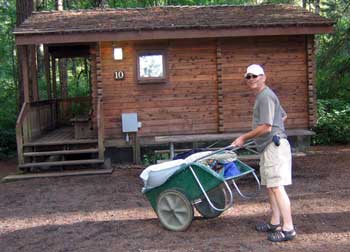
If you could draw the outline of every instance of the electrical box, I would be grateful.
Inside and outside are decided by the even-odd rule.
[[[138,123],[137,113],[122,113],[122,132],[124,133],[133,132],[137,132],[139,127],[139,121]]]

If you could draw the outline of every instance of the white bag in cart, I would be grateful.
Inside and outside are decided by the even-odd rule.
[[[180,169],[187,164],[183,159],[178,159],[180,160],[174,160],[158,164],[152,165],[143,170],[140,176],[144,183],[144,187],[143,190],[154,188],[161,185],[172,175],[178,170]]]

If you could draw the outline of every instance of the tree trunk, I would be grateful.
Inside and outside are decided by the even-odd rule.
[[[47,8],[47,0],[35,0],[36,4],[36,8],[34,8],[38,11],[43,10]]]
[[[45,58],[44,53],[45,53],[43,45],[42,46],[38,45],[37,47],[36,45],[37,60],[37,64],[38,68],[37,73],[38,71],[38,76],[42,76],[43,75],[45,70],[44,65],[44,56]]]
[[[308,0],[302,0],[302,7],[306,9],[307,1]]]
[[[67,60],[65,59],[59,59],[59,74],[61,89],[61,98],[63,99],[67,98],[68,94],[67,81]]]
[[[108,7],[108,3],[107,0],[96,0],[95,5],[97,7],[103,8],[107,8]]]
[[[320,14],[320,0],[315,0],[314,4],[315,2],[315,12],[316,14]]]
[[[71,4],[71,0],[64,0],[63,5],[63,9],[68,9],[68,11],[71,7],[70,2]]]
[[[76,59],[74,58],[69,59],[71,60],[72,66],[72,75],[76,81],[77,77],[76,79],[77,75],[76,77],[77,73]]]
[[[59,59],[59,75],[61,91],[61,98],[63,99],[67,98],[68,91],[67,86],[67,60],[65,59]],[[63,11],[63,0],[56,0],[56,7],[58,11]]]
[[[23,0],[17,0],[16,3],[16,18],[17,16],[16,25],[18,26],[26,19],[31,15],[34,9],[33,1]]]
[[[55,4],[56,10],[61,11],[63,11],[63,0],[56,0]]]

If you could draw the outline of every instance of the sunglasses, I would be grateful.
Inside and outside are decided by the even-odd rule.
[[[245,76],[245,79],[249,79],[248,80],[252,78],[254,79],[258,77],[258,75],[254,75],[253,74]]]

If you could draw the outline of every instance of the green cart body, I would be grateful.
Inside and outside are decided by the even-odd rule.
[[[260,190],[260,184],[258,179],[254,172],[254,169],[237,159],[235,162],[240,173],[231,177],[224,177],[224,172],[218,173],[214,171],[209,167],[199,162],[193,162],[188,164],[184,164],[161,185],[150,189],[143,189],[143,191],[164,227],[173,231],[182,231],[188,228],[192,221],[193,217],[193,206],[195,206],[199,213],[204,217],[211,218],[219,216],[221,213],[233,205],[233,196],[232,191],[227,182],[231,181],[237,191],[242,197],[247,198],[239,189],[235,181],[236,180],[248,174],[253,174],[257,182]]]
[[[203,165],[199,163],[193,163],[186,165],[184,165],[177,171],[162,185],[152,189],[143,191],[145,195],[150,202],[153,209],[157,212],[157,200],[159,196],[163,191],[171,189],[179,191],[186,195],[189,201],[193,202],[195,200],[201,197],[203,194],[190,169],[188,168],[192,167],[192,168],[200,180],[205,190],[208,191],[222,184],[225,180],[221,175],[215,172]]]

